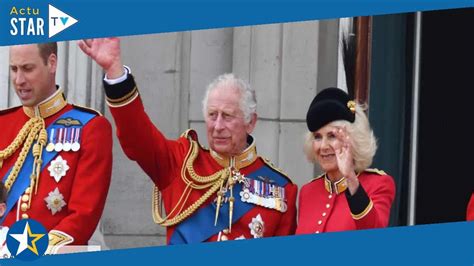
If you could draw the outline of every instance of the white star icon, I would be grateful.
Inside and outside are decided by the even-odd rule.
[[[29,226],[27,222],[23,232],[22,234],[11,234],[12,237],[20,243],[18,248],[17,251],[16,256],[25,250],[28,246],[28,234],[27,230]]]

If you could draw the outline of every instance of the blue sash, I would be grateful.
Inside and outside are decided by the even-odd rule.
[[[4,219],[6,218],[8,214],[29,185],[30,185],[30,176],[32,172],[33,168],[34,158],[31,149],[28,153],[23,165],[20,171],[16,180],[9,191],[6,203],[6,210],[3,217],[0,220],[0,224],[3,224]],[[90,120],[96,116],[95,114],[88,113],[77,109],[72,109],[62,115],[46,129],[49,133],[53,127],[57,133],[57,128],[61,128],[65,125],[59,125],[55,124],[57,120],[68,118],[73,118],[80,121],[82,125],[75,125],[71,127],[82,127],[86,125]],[[59,153],[53,150],[52,152],[43,151],[42,155],[43,163],[41,167],[41,173],[48,164]],[[9,170],[3,178],[3,182],[5,182],[11,171],[13,167],[9,169]]]
[[[177,225],[170,239],[169,245],[196,243],[202,242],[221,231],[229,227],[229,204],[221,204],[219,215],[216,226],[214,226],[214,222],[216,209],[216,203],[212,202],[206,206],[199,209],[192,215]],[[259,206],[241,201],[239,193],[242,189],[242,184],[238,183],[233,186],[233,193],[235,198],[232,223],[234,223],[252,209]],[[262,167],[253,172],[246,175],[247,178],[255,179],[258,180],[258,176],[268,177],[275,182],[278,186],[285,187],[288,182],[287,179],[264,164]],[[226,196],[229,196],[228,191]]]

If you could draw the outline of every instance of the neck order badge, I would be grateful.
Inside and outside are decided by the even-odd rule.
[[[32,219],[24,219],[26,220],[21,220],[12,225],[8,232],[6,241],[7,247],[13,257],[17,258],[24,261],[30,261],[35,260],[44,255],[49,243],[48,234],[46,228],[38,222]]]

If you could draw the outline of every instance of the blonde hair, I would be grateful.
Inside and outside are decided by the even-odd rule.
[[[351,123],[345,120],[339,120],[331,122],[325,126],[345,127],[349,136],[351,146],[355,169],[356,172],[360,172],[368,168],[372,163],[372,161],[377,149],[377,141],[371,128],[367,117],[364,112],[365,107],[358,104],[356,104],[355,121]],[[304,152],[308,160],[314,163],[318,163],[312,146],[314,138],[313,132],[307,132],[305,136],[304,147]]]

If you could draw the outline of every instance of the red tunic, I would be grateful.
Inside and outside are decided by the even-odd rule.
[[[324,175],[303,186],[300,193],[299,200],[299,209],[298,226],[295,234],[302,234],[330,232],[384,227],[388,226],[391,206],[395,196],[395,186],[392,176],[365,171],[358,176],[360,186],[355,194],[351,197],[347,190],[339,194],[333,193],[329,193],[325,186],[325,180]]]
[[[470,200],[468,204],[466,218],[469,221],[474,221],[474,193],[472,193]]]
[[[168,214],[178,203],[187,185],[181,177],[182,169],[185,158],[190,148],[191,139],[197,141],[197,136],[194,131],[190,131],[176,140],[169,140],[155,127],[146,113],[131,74],[127,80],[115,85],[105,85],[109,105],[117,127],[117,136],[126,155],[132,160],[136,161],[152,180],[161,192],[165,209]],[[194,229],[189,234],[180,232],[183,238],[179,243],[188,243],[205,241],[230,240],[238,238],[253,238],[249,225],[259,214],[264,225],[263,237],[294,234],[296,226],[296,202],[297,186],[269,165],[260,157],[255,155],[250,163],[239,169],[242,174],[246,175],[263,168],[273,171],[270,176],[284,177],[286,183],[284,187],[286,196],[287,211],[283,212],[270,208],[255,205],[238,220],[234,222],[230,233],[217,230],[206,238],[200,239],[189,236],[199,233],[200,228],[206,227],[212,231],[214,226],[214,212],[210,212],[204,219],[194,217],[194,213],[186,219],[193,219],[190,227]],[[199,146],[198,155],[192,166],[198,175],[210,175],[224,168],[222,167],[211,154],[211,151]],[[197,201],[207,191],[194,189],[181,210],[184,210]],[[173,236],[177,227],[181,226],[181,222],[167,227],[167,240],[168,244],[178,243],[173,240]],[[209,206],[216,197],[215,192],[195,213]],[[242,200],[238,191],[234,191],[235,201]],[[228,214],[224,213],[221,218],[228,219]],[[176,216],[180,211],[175,211],[170,218]]]
[[[39,221],[48,231],[55,230],[65,233],[73,238],[73,245],[85,245],[94,232],[102,214],[111,178],[112,158],[112,136],[110,123],[102,116],[97,114],[82,130],[81,137],[81,149],[76,152],[59,152],[57,156],[61,156],[70,168],[58,183],[51,175],[46,165],[40,175],[37,194],[33,194],[30,208],[23,212],[18,203],[12,208],[2,225],[9,227],[18,220],[27,217]],[[29,118],[21,107],[0,111],[0,150],[5,149],[13,140]],[[57,188],[66,204],[62,209],[54,214],[47,206],[46,197]],[[78,108],[85,112],[94,112],[86,109],[68,104],[57,113],[45,119],[46,128],[64,113],[74,108]],[[0,178],[4,177],[15,162],[21,150],[21,146],[12,156],[5,160],[3,166],[0,170]]]

